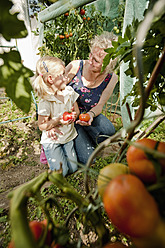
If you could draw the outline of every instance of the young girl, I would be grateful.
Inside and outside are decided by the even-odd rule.
[[[45,56],[38,60],[36,67],[36,72],[35,79],[33,83],[33,88],[37,94],[41,99],[38,106],[38,122],[39,128],[42,132],[41,141],[49,166],[51,170],[60,170],[60,164],[62,164],[63,174],[64,176],[77,170],[77,157],[74,149],[74,145],[73,141],[77,135],[76,129],[74,127],[74,122],[79,114],[79,109],[76,101],[79,95],[69,86],[66,86],[67,78],[64,76],[65,72],[65,67],[63,61],[55,57]],[[48,137],[46,133],[48,129],[49,130],[54,127],[58,128],[54,139]],[[64,121],[62,116],[65,111],[70,111],[73,110],[72,115],[72,120]]]

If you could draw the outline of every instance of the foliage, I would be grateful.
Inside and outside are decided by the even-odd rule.
[[[47,54],[59,57],[67,64],[71,61],[77,59],[87,59],[89,54],[89,50],[90,40],[97,34],[101,34],[103,30],[113,31],[112,30],[115,24],[117,18],[113,18],[113,19],[109,16],[105,16],[99,11],[97,11],[94,5],[87,5],[82,8],[85,10],[85,14],[83,15],[80,14],[80,8],[72,9],[67,13],[55,18],[55,20],[48,21],[44,25],[44,42],[43,46],[39,48],[41,56]]]
[[[158,141],[162,141],[165,142],[165,137],[164,133],[165,127],[165,122],[163,122],[159,124],[155,130],[153,130],[153,132],[147,137]],[[150,119],[146,120],[143,120],[141,124],[141,127],[140,127],[142,131],[145,131],[147,127],[148,127],[152,124],[155,119],[155,118],[151,120]]]
[[[0,54],[0,57],[3,61],[0,67],[0,87],[4,87],[9,97],[15,102],[17,106],[25,112],[28,113],[30,109],[31,103],[31,92],[32,88],[29,79],[33,74],[31,70],[23,66],[20,55],[18,51],[11,50],[7,53]],[[27,31],[23,21],[17,19],[17,14],[19,13],[11,14],[9,11],[13,6],[12,2],[8,0],[6,1],[0,0],[1,7],[0,14],[0,32],[4,39],[9,41],[13,38],[17,39],[18,38],[23,38],[27,36]]]
[[[136,73],[137,69],[136,59],[134,52],[134,46],[136,42],[136,37],[137,29],[141,23],[134,19],[133,23],[128,26],[127,27],[125,32],[124,37],[119,36],[117,42],[113,41],[113,48],[106,49],[107,53],[108,53],[104,59],[103,66],[102,70],[104,70],[106,66],[109,62],[111,57],[112,58],[118,57],[119,59],[117,66],[122,62],[129,63],[128,68],[125,72],[127,76],[134,77],[136,78],[136,81],[129,93],[125,97],[123,100],[123,105],[129,95],[134,97],[133,103],[132,101],[132,106],[135,107],[139,106],[140,97],[139,86],[139,80]],[[158,60],[162,53],[165,39],[165,31],[163,28],[165,21],[165,14],[154,20],[150,29],[147,34],[143,47],[143,67],[144,87],[146,87],[156,64]],[[165,98],[165,64],[162,65],[161,71],[152,90],[148,99],[145,107],[151,109],[149,110],[154,111],[159,107],[163,112],[163,107],[165,104],[164,100]]]

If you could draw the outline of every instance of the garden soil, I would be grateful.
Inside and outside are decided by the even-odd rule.
[[[29,139],[25,142],[20,142],[20,147],[15,147],[15,144],[13,143],[12,147],[10,147],[6,155],[6,159],[4,156],[0,161],[0,208],[7,210],[9,209],[9,202],[8,195],[12,190],[29,181],[43,172],[48,169],[48,166],[44,164],[41,164],[40,159],[40,154],[41,148],[39,143],[40,137],[40,133],[38,132],[37,123],[33,118],[30,123],[19,121],[15,121],[14,125],[15,125],[24,132],[25,132],[29,135]],[[21,151],[26,153],[28,147],[28,152],[27,157],[24,162],[15,165],[12,163],[5,166],[10,155],[12,156],[14,151],[18,153],[16,156],[20,157]],[[109,147],[105,148],[97,155],[100,156],[105,157],[109,155],[109,153],[117,152],[119,148],[119,144],[114,144]],[[4,128],[9,130],[6,130],[8,136],[13,135],[12,129],[13,121],[12,123],[6,123]],[[6,146],[8,145],[8,141],[3,137],[3,141]]]

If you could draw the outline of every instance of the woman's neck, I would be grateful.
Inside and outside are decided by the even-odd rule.
[[[94,88],[100,85],[104,79],[106,77],[107,73],[106,71],[102,73],[101,72],[97,72],[89,70],[88,67],[89,69],[89,64],[86,64],[83,68],[82,78],[83,82],[84,85],[88,87]]]

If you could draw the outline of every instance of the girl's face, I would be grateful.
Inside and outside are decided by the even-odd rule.
[[[59,74],[57,73],[56,75],[52,75],[52,82],[53,86],[52,84],[54,91],[60,90],[58,91],[60,91],[64,90],[66,86],[67,81],[67,77],[65,75],[65,67],[60,67],[59,70]]]
[[[102,67],[103,60],[106,54],[106,53],[103,49],[97,48],[93,48],[95,49],[92,49],[89,55],[89,59],[90,69],[94,72],[100,72]]]

